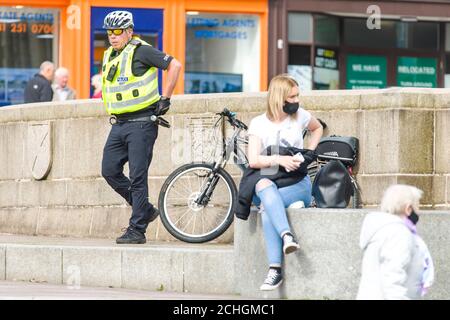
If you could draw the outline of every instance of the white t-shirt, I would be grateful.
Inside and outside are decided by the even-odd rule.
[[[262,150],[271,145],[277,145],[285,147],[290,147],[303,148],[303,130],[308,127],[310,121],[312,116],[309,112],[301,108],[299,108],[297,112],[297,119],[292,119],[291,117],[287,117],[283,122],[276,124],[268,119],[266,113],[258,116],[252,119],[249,126],[248,134],[258,136],[262,142]]]

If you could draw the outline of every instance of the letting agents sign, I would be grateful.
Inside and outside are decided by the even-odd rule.
[[[397,63],[397,85],[403,87],[418,87],[433,88],[437,87],[437,60],[433,58],[425,58],[403,57],[399,57]]]

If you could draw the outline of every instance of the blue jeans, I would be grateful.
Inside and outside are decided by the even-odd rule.
[[[274,182],[269,186],[257,191],[254,199],[256,204],[260,201],[264,208],[262,215],[262,221],[267,255],[270,266],[281,267],[283,253],[282,248],[283,244],[282,237],[286,232],[291,232],[289,224],[287,219],[286,208],[293,203],[299,201],[303,201],[306,207],[310,206],[311,202],[311,181],[308,175],[298,183],[278,189]]]

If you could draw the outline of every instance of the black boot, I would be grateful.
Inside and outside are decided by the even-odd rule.
[[[137,230],[130,226],[129,226],[121,237],[117,238],[116,241],[117,244],[142,244],[146,243],[146,239],[145,234]]]
[[[160,212],[156,207],[152,208],[154,209],[149,219],[149,223],[153,221],[159,216]]]

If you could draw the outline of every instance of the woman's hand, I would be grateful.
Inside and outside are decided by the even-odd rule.
[[[297,170],[300,166],[301,162],[299,159],[299,158],[292,156],[278,156],[277,163],[281,166],[285,168],[288,172]]]

